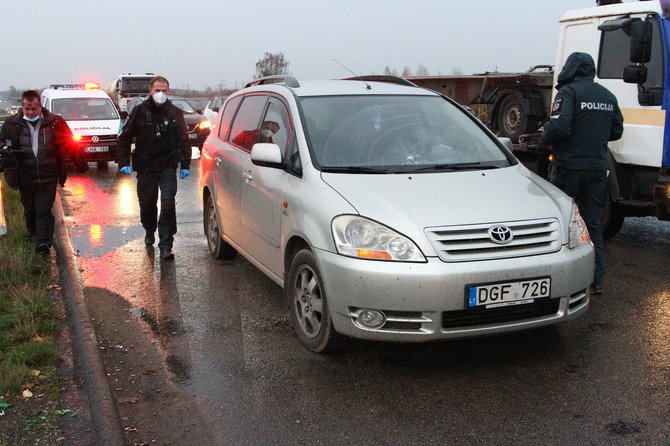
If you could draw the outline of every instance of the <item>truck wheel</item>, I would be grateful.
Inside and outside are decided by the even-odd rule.
[[[526,133],[528,122],[528,112],[526,108],[525,102],[522,97],[514,95],[507,95],[503,100],[500,106],[498,114],[498,127],[500,131],[500,136],[508,137],[515,143],[517,143],[520,135]]]
[[[618,233],[622,226],[624,221],[625,215],[616,203],[613,202],[608,190],[606,203],[601,214],[603,237],[605,240],[609,239]]]

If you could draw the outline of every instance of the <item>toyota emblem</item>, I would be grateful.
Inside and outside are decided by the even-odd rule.
[[[513,234],[510,228],[506,226],[500,225],[489,227],[488,234],[492,241],[497,244],[507,244],[511,242],[513,238]]]
[[[98,143],[99,141],[99,137],[97,136],[93,136],[91,139],[92,142],[94,143]]]

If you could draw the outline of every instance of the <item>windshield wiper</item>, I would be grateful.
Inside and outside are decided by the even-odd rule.
[[[386,174],[390,173],[388,169],[362,166],[330,166],[326,167],[322,167],[322,172],[331,173],[365,173],[382,174]]]
[[[408,169],[407,172],[431,171],[431,170],[440,171],[451,171],[474,170],[481,170],[496,169],[502,167],[497,165],[478,162],[476,163],[470,163],[448,164],[438,164],[416,168],[417,169]]]

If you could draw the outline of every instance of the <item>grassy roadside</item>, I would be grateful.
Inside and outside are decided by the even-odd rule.
[[[58,420],[61,414],[57,407],[60,393],[56,367],[59,357],[54,344],[54,336],[62,318],[52,304],[50,293],[50,260],[36,253],[33,245],[29,242],[22,215],[18,192],[10,190],[4,181],[4,176],[0,175],[0,182],[8,233],[0,237],[0,445],[19,444],[37,444],[44,440],[53,440],[58,432]]]

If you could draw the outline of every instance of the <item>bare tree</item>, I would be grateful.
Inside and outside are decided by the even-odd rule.
[[[452,68],[452,74],[455,75],[463,75],[463,69],[459,66],[455,66],[453,67]]]
[[[383,73],[384,75],[388,75],[397,76],[397,71],[394,69],[392,69],[388,66],[386,66]]]
[[[404,78],[405,78],[412,75],[412,74],[411,70],[409,66],[405,65],[404,69],[403,67],[402,75],[400,75]]]
[[[289,63],[285,58],[282,52],[274,54],[273,53],[265,52],[263,56],[256,64],[256,73],[253,78],[256,79],[267,76],[276,75],[288,74],[288,67]]]
[[[421,64],[422,65],[419,65],[416,71],[416,75],[419,76],[428,76],[431,74],[426,66]]]

